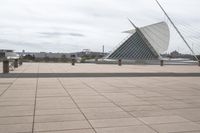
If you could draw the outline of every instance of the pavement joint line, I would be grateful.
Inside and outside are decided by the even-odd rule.
[[[91,127],[95,133],[97,133],[97,132],[90,122],[87,118],[85,114],[83,112],[79,106],[75,101],[71,95],[67,90],[60,79],[58,77],[57,79],[65,91],[70,97],[73,102],[79,110],[86,120]]]
[[[5,92],[6,93],[9,88],[17,81],[18,77],[16,77],[12,83],[6,88],[8,89],[5,89],[0,95],[0,99],[2,96],[2,94],[3,96]],[[23,73],[28,67],[27,65],[27,67],[23,69],[21,73]],[[19,72],[18,75],[20,74]],[[0,77],[3,78],[5,77]]]
[[[77,129],[69,129],[55,130],[48,130],[42,131],[38,131],[35,133],[42,132],[46,132],[44,133],[49,132],[53,132],[51,133],[58,132],[62,131],[60,132],[65,131],[73,131],[86,130],[92,130],[92,128],[81,128]],[[19,133],[23,133],[25,132],[21,132]],[[27,133],[26,131],[25,133]]]
[[[37,100],[37,94],[38,86],[39,78],[38,76],[36,82],[35,95],[34,105],[33,116],[32,129],[32,133],[34,133],[35,121],[36,108]],[[38,62],[37,71],[38,74],[39,70],[40,65]]]
[[[120,126],[118,125],[117,127],[126,127],[124,128],[128,127],[141,126],[145,126],[141,124],[139,125],[132,125]],[[107,127],[94,127],[98,129],[105,128],[114,128],[117,126],[109,126]]]
[[[0,85],[9,85],[13,83],[14,82],[8,82],[10,83],[4,82],[0,82]]]
[[[173,99],[171,100],[175,100],[181,102],[185,104],[189,104],[187,103],[186,103],[181,99],[177,99],[169,95],[169,96],[162,94],[165,98],[166,97]],[[155,105],[163,109],[164,110],[171,110],[169,109],[164,108],[161,104],[154,104],[150,103],[153,105]],[[178,108],[175,109],[187,109],[188,107],[184,107],[180,108],[182,107]],[[131,93],[129,94],[131,94],[139,98],[141,97],[138,97],[138,96]],[[150,90],[152,91],[150,92],[154,92],[158,93],[158,92]],[[143,100],[147,102],[148,102],[147,98],[146,100]],[[166,87],[170,89],[172,89],[168,87],[168,86]],[[190,109],[193,107],[189,107],[190,108]],[[196,108],[198,108],[197,106]],[[112,85],[111,84],[111,86],[112,86]],[[118,87],[117,86],[117,88],[118,88]],[[129,93],[129,92],[128,91],[128,93]],[[159,94],[160,94],[160,93],[159,92]],[[152,97],[153,97],[153,96],[152,95]]]
[[[19,117],[28,117],[33,115],[20,115],[22,116],[16,115],[18,116],[0,116],[0,118],[6,118]]]
[[[114,85],[108,83],[104,81],[101,81],[108,85],[113,87],[120,88],[116,86],[112,86]],[[140,97],[138,97],[138,96],[127,91],[126,90],[127,93],[136,97],[140,99]],[[150,103],[152,105],[160,107],[160,108],[166,110],[164,108],[156,104]],[[145,101],[149,103],[148,100],[143,100]],[[129,112],[128,110],[127,112]],[[153,90],[153,92],[154,92],[154,91]],[[171,97],[170,96],[170,98],[171,98]],[[132,114],[131,113],[131,115],[132,115]],[[135,117],[135,116],[134,115],[134,117]]]
[[[181,123],[179,124],[188,123],[192,123],[197,124],[195,122],[188,120],[189,121],[176,122],[172,122],[166,123],[168,122],[164,123],[159,123],[155,124],[157,123],[149,124],[150,125],[159,125],[172,124],[177,124]],[[178,116],[178,115],[177,114],[177,116]],[[156,117],[156,116],[155,115],[155,117]],[[186,120],[187,120],[187,119],[186,118]]]
[[[128,114],[142,123],[157,133],[160,133],[158,131],[153,128],[149,125],[139,119],[131,114],[131,113],[122,108],[121,106],[117,104],[112,100],[107,97],[99,92],[93,87],[89,85],[89,84],[84,82],[84,81],[81,80],[82,82],[83,83],[87,86],[94,90],[94,91],[105,98],[118,107]]]
[[[141,126],[141,127],[145,125],[139,124],[141,125],[132,125],[120,126],[119,125],[116,127],[126,127],[124,128],[128,127]],[[113,128],[117,126],[110,126],[108,127],[94,127],[98,129],[105,128]]]
[[[66,122],[73,122],[84,121],[82,120],[86,121],[83,119],[81,120],[68,120],[56,121],[47,121],[43,122],[45,121],[41,122],[34,122],[37,123],[53,123]]]
[[[20,123],[21,122],[17,123],[13,123],[5,124],[0,124],[0,126],[3,125],[14,125],[27,124],[31,124],[32,122]],[[20,133],[21,133],[21,132],[20,131]]]
[[[150,126],[150,128],[154,129],[149,125],[157,125],[168,124],[173,123],[171,124],[178,123],[188,123],[186,122],[171,122],[169,123],[152,124],[146,124],[145,122],[145,125]],[[156,104],[152,104],[150,105],[155,105],[159,107],[164,110],[172,110],[170,109],[166,109],[160,105]],[[112,86],[114,85],[108,83],[104,81],[101,81],[108,85],[113,87],[120,88],[116,86]],[[183,100],[174,98],[169,96],[167,96],[168,97],[174,99],[172,100],[177,100],[183,102],[184,104]],[[139,97],[138,96],[131,93],[127,91],[127,93],[134,96],[138,98],[141,98]],[[187,120],[189,121],[187,122],[194,122],[195,124],[195,122],[185,118],[186,117],[182,117]],[[138,120],[144,123],[144,122],[139,119],[138,118],[140,117],[136,118],[138,117],[135,118],[138,119]],[[177,108],[180,109],[187,109],[189,108]],[[143,100],[147,102],[149,101],[147,100]],[[130,113],[131,115],[135,117],[134,115]],[[158,115],[161,116],[166,116],[164,115]],[[191,106],[189,109],[192,109]],[[156,92],[154,91],[153,91],[151,92]],[[198,108],[197,106],[196,108]],[[175,113],[174,115],[176,115]],[[179,131],[178,133],[180,133]],[[166,97],[165,95],[164,96]]]
[[[188,131],[176,132],[172,132],[175,133],[194,133],[192,132],[196,133],[199,133],[200,131],[200,130],[191,130],[193,131]]]
[[[33,104],[23,104],[19,105],[0,105],[0,107],[7,107],[20,106],[24,106],[35,105]]]
[[[59,108],[54,108],[57,109],[74,109],[74,107],[65,108],[57,107]],[[51,108],[49,107],[45,108],[38,108],[38,110],[47,110]],[[65,100],[67,99],[62,99]]]
[[[167,113],[169,111],[167,110],[172,110],[173,113],[175,111],[179,113],[176,114],[183,112],[186,112],[186,114],[182,116],[182,113],[180,116],[184,118],[184,117],[188,117],[184,119],[191,119],[192,122],[197,122],[195,123],[200,124],[200,122],[194,120],[199,120],[198,113],[200,105],[195,101],[200,98],[196,98],[200,91],[199,90],[197,87],[200,85],[198,81],[200,79],[196,77],[183,78],[185,77],[176,78],[170,77],[165,77],[161,78],[157,77],[151,77],[153,78],[148,78],[146,81],[144,77],[144,85],[140,85],[142,86],[139,88],[136,87],[136,89],[142,89],[147,92],[147,91],[154,92],[155,90],[156,89],[161,89],[157,92],[159,93],[168,96],[173,97],[169,100],[174,99],[176,103],[178,101],[180,100],[181,101],[181,105],[176,105],[170,109],[171,107],[172,106],[168,107],[170,108],[163,106],[165,109]],[[132,117],[130,115],[129,118],[135,117],[138,118],[143,116],[139,114],[139,115],[136,114],[127,110],[127,109],[122,106],[127,104],[126,103],[127,101],[129,102],[130,100],[127,100],[126,95],[128,96],[129,94],[136,98],[137,97],[142,100],[147,101],[149,96],[146,97],[146,94],[144,97],[137,94],[133,93],[132,93],[131,89],[125,89],[125,91],[119,92],[117,93],[125,93],[125,99],[124,97],[125,103],[126,104],[121,104],[117,102],[112,98],[112,94],[111,95],[110,97],[109,92],[106,91],[108,89],[106,88],[107,86],[109,90],[109,86],[108,85],[112,85],[116,88],[111,92],[112,93],[115,95],[115,91],[119,90],[117,88],[122,88],[122,90],[124,86],[132,86],[138,85],[141,83],[143,83],[141,79],[134,81],[135,78],[124,78],[126,79],[120,78],[109,78],[109,80],[107,80],[103,78],[94,78],[94,80],[89,78],[88,79],[82,78],[80,76],[80,79],[92,87],[97,91],[105,96],[109,99],[110,99],[115,103],[129,112],[132,113]],[[74,82],[76,82],[79,87],[77,88],[81,89],[87,93],[88,90],[83,90],[86,88],[83,83],[80,82],[76,80],[78,79],[73,79],[61,78],[60,76],[60,79],[68,92],[69,92],[74,99],[76,103],[80,106],[81,109],[85,114],[87,117],[87,111],[86,109],[86,114],[84,110],[79,102],[79,98],[77,102],[76,96],[78,97],[83,95],[82,93],[77,95],[70,91],[71,90],[73,89]],[[11,91],[11,93],[15,91],[15,89],[22,87],[23,81],[24,83],[23,78],[18,78],[18,79],[10,89],[6,92],[4,96],[2,96],[2,99],[11,97],[10,93]],[[45,78],[44,81],[45,83],[41,82],[41,83],[39,82],[44,80],[38,77],[39,78],[38,93],[39,95],[40,85],[45,85],[43,86],[45,87],[47,81],[48,82],[52,80],[47,78]],[[184,102],[190,104],[194,104],[194,107],[188,107],[184,105],[182,107],[182,102]],[[175,95],[171,95],[169,94],[173,92],[173,89],[178,92],[178,96],[179,97],[175,98]],[[54,72],[59,72],[64,71],[52,67],[56,67],[56,65],[50,66],[50,67],[56,71]],[[34,80],[34,84],[29,84],[34,87],[32,95],[34,96],[35,89],[35,85],[36,79],[32,79]],[[62,86],[54,78],[52,81],[56,81],[57,82],[51,82],[50,85],[55,84],[53,83],[60,85],[58,86]],[[28,111],[23,113],[24,112],[20,113],[15,113],[18,114],[33,114],[33,108],[32,111],[29,113]],[[190,127],[187,130],[199,131],[199,129],[198,129]],[[159,104],[157,104],[157,101],[161,101],[158,99],[154,102],[156,103],[152,102],[154,104],[150,104],[153,106],[154,105],[158,105],[159,107]],[[158,116],[166,116],[166,120],[165,118],[166,121],[168,117],[161,112],[161,114],[158,114]],[[150,114],[146,116],[149,117],[157,117],[152,114]],[[70,129],[62,129],[56,128],[55,130],[72,130]],[[49,67],[48,65],[46,70],[45,68],[45,71],[51,72],[53,71],[49,71]],[[162,87],[164,87],[166,85],[164,92],[161,92]],[[187,133],[185,132],[181,132],[177,130],[176,129],[176,133]],[[190,87],[192,86],[197,86],[195,90]],[[7,109],[7,108],[3,106],[0,106],[0,108],[2,107],[3,110]],[[21,93],[19,93],[19,97],[22,93],[20,92],[23,91],[24,90],[17,90]],[[77,66],[76,68],[74,67],[76,69],[69,69],[73,71],[72,72],[77,70]],[[39,97],[37,94],[37,105],[39,104],[38,97]],[[53,106],[52,105],[52,109],[60,109]],[[13,107],[9,106],[8,105],[8,109],[13,109]],[[129,104],[126,106],[130,105],[134,105],[134,100],[132,100],[130,101],[133,101],[133,104]],[[2,91],[6,89],[8,86],[7,84]],[[26,98],[23,98],[24,100],[29,99],[25,96],[22,96]],[[25,89],[27,87],[29,83],[27,81]],[[182,97],[182,93],[186,95],[186,97]],[[161,124],[168,124],[169,121],[165,122],[167,123],[160,123]],[[100,82],[107,82],[107,85]],[[22,108],[17,106],[16,105],[16,109]],[[41,69],[42,65],[40,68],[40,72],[44,71]],[[123,97],[119,96],[119,101],[122,97],[123,100]],[[176,89],[176,85],[181,85],[179,86]],[[166,87],[170,88],[171,85],[172,89],[166,89],[168,88]],[[159,111],[160,110],[156,109],[154,110],[159,112]],[[91,127],[86,127],[91,129],[89,130],[92,131]],[[33,67],[29,67],[29,69],[33,69]],[[158,84],[158,86],[154,86],[154,84]],[[36,114],[37,114],[38,108],[37,106]],[[13,78],[9,81],[13,80],[12,81],[16,78]],[[188,93],[187,92],[188,90],[192,90]],[[152,126],[152,128],[157,129],[158,131],[158,129]],[[31,70],[28,70],[24,72],[28,72]],[[97,108],[97,110],[102,109],[101,108],[101,106],[99,109]],[[198,110],[191,110],[195,108]],[[31,123],[30,125],[30,132],[31,130]],[[191,96],[191,98],[190,99],[187,97]],[[34,69],[34,72],[36,72],[36,69]],[[150,82],[153,82],[151,86]],[[47,90],[43,90],[47,92],[49,91]],[[148,124],[147,122],[147,124],[151,126],[152,124]],[[158,124],[153,124],[154,125],[159,125],[159,123]],[[61,108],[66,106],[65,105],[61,107]],[[54,130],[55,129],[48,129],[50,130]],[[72,79],[72,85],[71,83],[71,79]],[[166,81],[169,83],[164,83]],[[105,87],[100,85],[105,85]],[[58,89],[63,89],[62,87]],[[168,94],[168,91],[172,91],[170,92]],[[54,111],[55,113],[59,111]],[[128,122],[125,126],[129,124]],[[36,129],[35,127],[35,133],[36,131],[37,127]],[[58,68],[61,69],[65,69],[63,68]],[[133,87],[133,91],[134,93],[134,88]],[[162,106],[159,108],[162,109]],[[192,116],[187,116],[187,115],[191,115]],[[94,124],[91,121],[92,125]],[[151,97],[155,97],[157,96],[153,96]],[[166,100],[168,101],[168,97]],[[75,108],[78,110],[76,106]],[[83,108],[87,108],[89,107],[85,107]],[[25,109],[27,108],[23,108],[21,109]],[[145,126],[145,125],[141,123],[141,124]],[[96,129],[95,127],[96,131],[99,131]],[[63,93],[65,94],[64,90]],[[91,97],[95,97],[95,94],[94,96]],[[150,112],[147,113],[151,113],[151,110]],[[12,113],[7,112],[10,114]],[[176,122],[173,122],[173,123],[177,123]],[[53,131],[52,131],[52,133],[55,132]],[[36,66],[37,65],[33,66],[36,67]],[[158,82],[155,81],[158,80]],[[177,82],[177,84],[174,83]],[[181,86],[182,88],[182,89],[180,88]],[[187,87],[187,89],[184,88]],[[51,99],[51,97],[48,98]],[[35,100],[34,97],[33,100]],[[62,100],[65,101],[65,99]],[[102,104],[99,102],[98,102],[98,103]],[[41,110],[43,108],[42,106]],[[47,108],[46,108],[47,110],[49,109]],[[44,114],[46,112],[45,110]],[[4,115],[4,114],[5,113],[1,114]],[[31,121],[33,120],[31,119],[30,119]],[[181,122],[177,122],[178,123],[180,123]],[[107,126],[107,125],[108,124],[104,125]],[[184,127],[187,128],[187,127],[188,126]],[[122,82],[119,81],[121,80]],[[99,83],[100,83],[102,84],[98,84]],[[162,85],[160,84],[163,83]],[[172,87],[174,86],[175,88]],[[156,87],[158,88],[154,88],[155,87]],[[68,99],[71,101],[69,98]],[[165,99],[160,99],[163,100]],[[92,107],[95,108],[96,108],[96,107]],[[181,109],[180,111],[178,110]],[[186,110],[188,109],[189,111]],[[34,115],[29,115],[32,116]],[[89,117],[88,118],[90,121]],[[94,85],[93,83],[94,81]],[[83,85],[83,89],[82,87]],[[104,90],[105,89],[106,89],[105,91]],[[166,94],[165,92],[166,90]]]
[[[56,116],[61,115],[70,115],[81,114],[79,113],[65,113],[61,114],[46,114],[34,115],[37,116],[48,116],[53,115],[51,116],[56,115],[58,115]]]
[[[66,93],[67,94],[69,95],[66,97],[70,97],[70,98],[74,104],[75,104],[77,108],[84,117],[85,119],[88,123],[94,132],[97,133],[97,132],[90,122],[87,118],[84,113],[75,101],[71,95],[67,90],[60,79],[61,78],[57,78],[58,81]],[[53,69],[52,70],[53,72]]]
[[[17,79],[17,78],[11,83],[13,84],[11,84],[0,94],[0,98],[5,94],[3,93],[7,93],[6,92],[14,83]]]
[[[166,110],[168,110],[164,108],[162,105],[156,104],[151,103],[151,105],[157,106],[164,110]],[[177,100],[182,102],[182,100],[178,99],[168,96],[162,94],[163,96],[171,98],[174,100]],[[114,86],[113,85],[108,83],[104,81],[102,81],[110,86],[118,88],[120,87]],[[138,96],[127,91],[127,93],[136,97],[140,99],[140,97],[138,97]],[[152,91],[150,92],[154,92],[158,93],[158,92],[150,90]],[[149,101],[147,100],[143,100],[145,101],[149,103]],[[180,109],[185,109],[183,108],[177,108]],[[152,97],[154,97],[153,95]],[[169,110],[170,110],[169,108],[168,111]],[[159,94],[160,94],[160,93],[159,92]]]

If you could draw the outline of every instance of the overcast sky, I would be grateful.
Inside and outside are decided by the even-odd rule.
[[[18,51],[23,51],[21,50],[39,52],[43,51],[54,52],[71,52],[80,51],[83,49],[90,49],[93,51],[102,51],[102,45],[104,45],[106,51],[110,51],[120,43],[127,35],[127,34],[121,32],[133,28],[131,24],[126,20],[129,18],[139,27],[162,21],[165,21],[170,24],[167,19],[157,5],[154,0],[0,0],[0,48],[11,49]],[[200,54],[200,48],[198,45],[200,34],[199,35],[200,23],[200,0],[160,0],[160,2],[180,29],[193,48],[195,52]],[[188,52],[188,49],[170,25],[171,33],[170,45],[168,52],[176,49],[181,52]]]

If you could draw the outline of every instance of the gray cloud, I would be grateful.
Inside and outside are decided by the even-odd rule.
[[[68,36],[78,37],[82,37],[86,36],[80,33],[73,33],[59,32],[41,32],[38,34],[41,34],[43,38],[44,37],[51,37],[64,36]]]
[[[70,33],[67,35],[78,37],[84,37],[84,35],[79,33]]]

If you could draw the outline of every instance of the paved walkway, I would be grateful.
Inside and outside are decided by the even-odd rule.
[[[200,77],[154,77],[89,77],[84,77],[68,78],[60,77],[44,78],[38,76],[26,78],[16,77],[12,78],[0,78],[0,133],[58,133],[134,133],[200,133]],[[137,66],[125,65],[120,67],[115,65],[90,65],[88,64],[72,66],[68,64],[40,64],[35,63],[31,64],[25,64],[11,73],[19,74],[22,73],[51,73],[102,73],[127,73],[129,72],[134,73],[138,72],[149,73],[159,73],[163,72],[182,73],[199,73],[200,68],[196,66],[167,66],[163,67],[155,66]]]

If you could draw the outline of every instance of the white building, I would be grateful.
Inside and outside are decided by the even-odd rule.
[[[140,28],[137,27],[133,24],[135,28],[134,30],[127,31],[125,32],[130,34],[127,39],[114,50],[107,58],[108,59],[116,59],[135,60],[147,60],[162,59],[161,54],[167,50],[169,45],[170,35],[170,33],[168,25],[164,22],[159,22],[161,23],[158,23],[147,26]]]

